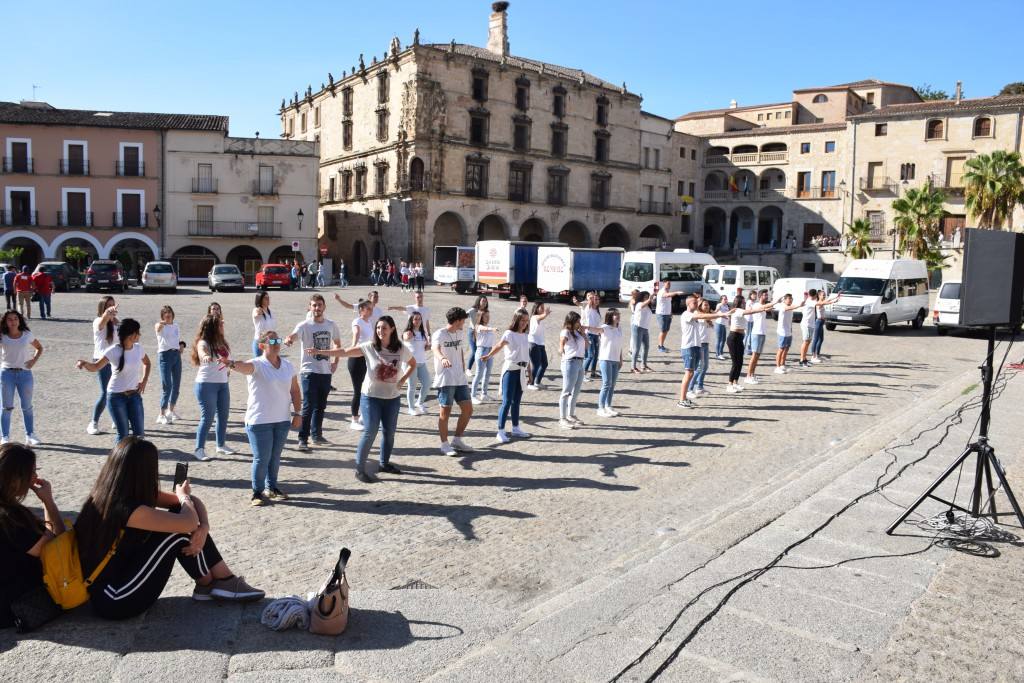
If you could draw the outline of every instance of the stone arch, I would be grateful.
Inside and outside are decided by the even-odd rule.
[[[477,232],[477,240],[506,240],[510,237],[507,223],[502,217],[496,214],[489,214],[482,219],[478,225]]]
[[[282,245],[275,248],[270,254],[266,263],[282,264],[287,265],[292,263],[296,256],[289,245]]]
[[[752,208],[745,206],[740,206],[733,209],[730,217],[729,234],[729,246],[734,249],[737,245],[742,248],[751,249],[755,247],[755,218]]]
[[[748,198],[751,200],[755,199],[758,187],[758,181],[757,177],[751,170],[745,169],[741,169],[732,176],[735,183],[735,196]]]
[[[727,221],[727,217],[724,210],[719,207],[709,207],[704,211],[703,218],[703,233],[705,245],[713,245],[717,248],[721,248],[726,245],[727,233],[726,227]]]
[[[119,243],[128,240],[136,240],[146,245],[152,253],[154,259],[160,252],[159,246],[150,238],[146,235],[134,232],[124,232],[116,235],[107,242],[100,254],[100,258],[112,258],[113,248]]]
[[[760,172],[758,189],[763,190],[774,190],[780,192],[784,191],[786,187],[786,175],[783,169],[775,167],[770,167]]]
[[[708,148],[706,152],[705,157],[721,157],[729,155],[729,148],[724,146],[713,146]]]
[[[630,239],[628,233],[621,224],[613,222],[607,225],[600,233],[598,247],[620,247],[628,251],[630,248]]]
[[[255,285],[255,274],[259,269],[264,261],[262,254],[255,247],[245,244],[236,246],[229,251],[224,262],[237,266],[244,275],[246,283],[251,285]]]
[[[211,267],[219,262],[217,255],[205,247],[197,245],[190,245],[179,249],[169,258],[180,279],[205,279]]]
[[[782,247],[782,237],[783,213],[782,209],[776,206],[768,206],[761,209],[758,214],[757,229],[757,243],[759,247],[778,248]]]
[[[26,230],[15,230],[0,236],[0,248],[7,248],[11,243],[20,239],[33,243],[38,249],[38,254],[34,257],[35,263],[30,264],[33,266],[41,260],[45,258],[49,258],[53,256],[50,246],[46,241],[34,233]],[[27,260],[31,245],[20,245],[26,248],[22,258],[22,265],[27,265]]]
[[[728,178],[724,172],[716,170],[710,172],[705,176],[704,183],[704,191],[722,191],[727,189],[728,185]]]
[[[425,169],[424,162],[418,157],[413,157],[410,162],[409,173],[409,186],[411,191],[422,191],[426,189],[424,181],[424,175]]]
[[[540,242],[548,241],[549,230],[547,225],[540,219],[536,217],[532,217],[523,222],[519,229],[518,240]]]
[[[568,221],[561,229],[558,236],[558,241],[563,242],[572,247],[589,247],[591,243],[590,234],[588,229],[582,222],[576,221]]]
[[[667,236],[662,227],[656,224],[649,224],[640,232],[641,248],[647,250],[659,250],[668,241]]]
[[[53,250],[53,254],[52,258],[69,262],[80,270],[99,257],[100,250],[95,246],[98,242],[94,240],[88,240],[81,236],[69,237],[66,235],[60,235],[51,245]],[[67,258],[64,252],[66,248],[72,246],[79,247],[85,251],[86,255],[83,261],[73,261]]]
[[[457,212],[448,211],[441,214],[434,222],[433,237],[435,246],[453,246],[466,245],[468,241],[467,228],[465,222]]]
[[[788,147],[786,143],[780,142],[770,142],[762,145],[760,149],[761,152],[783,152],[788,151]]]
[[[732,154],[756,154],[758,150],[757,146],[752,144],[742,144],[735,146],[732,150]]]
[[[103,252],[103,246],[101,242],[92,235],[88,233],[80,231],[70,231],[58,235],[50,244],[48,257],[64,260],[59,247],[69,241],[78,241],[86,243],[89,246],[78,245],[89,251],[92,259],[99,258],[99,254]]]

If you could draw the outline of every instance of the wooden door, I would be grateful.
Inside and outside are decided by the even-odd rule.
[[[24,142],[11,142],[11,149],[12,157],[10,163],[11,164],[10,171],[17,173],[27,173],[31,172],[30,165],[30,161],[28,155],[28,143]]]
[[[966,226],[966,215],[947,215],[942,218],[941,225],[942,237],[944,241],[952,241],[955,231],[959,228],[961,232],[961,240],[964,237],[963,232]]]
[[[121,194],[121,227],[141,227],[141,196],[138,194],[126,194]]]
[[[79,144],[68,144],[67,173],[70,175],[81,175],[85,174],[85,163],[84,146]]]
[[[948,188],[963,188],[963,183],[964,165],[967,157],[949,157],[947,161],[946,183]]]
[[[85,193],[79,192],[68,192],[66,196],[67,206],[67,219],[66,226],[87,227],[88,225],[86,213],[86,197]]]
[[[123,176],[138,176],[142,175],[140,167],[140,163],[139,148],[134,146],[130,146],[123,149]]]
[[[882,182],[882,162],[868,162],[867,180],[868,188],[873,189],[879,186]]]
[[[9,195],[11,212],[13,221],[12,225],[32,225],[32,220],[31,193],[26,191],[15,191],[11,190]]]

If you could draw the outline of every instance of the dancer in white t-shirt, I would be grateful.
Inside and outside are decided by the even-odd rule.
[[[533,307],[529,325],[528,335],[530,359],[529,382],[526,388],[530,390],[539,390],[544,388],[542,382],[548,366],[548,358],[546,350],[546,333],[547,319],[551,312],[550,307],[541,302],[536,302]]]
[[[431,381],[427,362],[430,349],[430,336],[425,332],[422,315],[418,312],[414,312],[409,316],[407,324],[402,336],[403,341],[412,353],[416,363],[414,375],[410,377],[407,387],[407,411],[409,415],[423,415],[427,412],[424,404]],[[414,399],[417,382],[419,383],[419,391],[418,398]]]
[[[794,311],[802,306],[802,302],[794,304],[792,294],[785,294],[780,302],[776,303],[774,307],[777,317],[777,327],[778,349],[776,355],[776,363],[775,374],[784,374],[788,372],[786,365],[787,356],[792,344],[793,334],[792,320]]]
[[[468,384],[464,352],[467,345],[464,327],[468,316],[465,310],[459,307],[453,307],[446,312],[447,325],[435,331],[430,342],[434,357],[435,375],[434,384],[438,392],[439,413],[438,424],[441,452],[445,455],[454,456],[461,452],[474,452],[474,448],[464,441],[463,436],[474,411]],[[448,424],[454,404],[459,406],[460,412],[454,436],[449,443]]]
[[[800,326],[803,339],[801,345],[798,366],[806,368],[812,366],[806,357],[812,341],[817,319],[822,308],[840,300],[841,294],[837,294],[833,299],[819,299],[817,289],[812,289],[807,292],[807,296],[801,307],[801,319]]]
[[[520,309],[515,312],[508,329],[503,332],[500,340],[495,344],[487,355],[481,358],[481,362],[488,361],[501,350],[505,351],[502,369],[501,386],[502,401],[498,413],[497,438],[500,443],[508,443],[512,437],[526,438],[531,435],[520,428],[520,409],[524,387],[528,373],[529,359],[529,342],[527,332],[531,319],[527,312]],[[510,417],[512,424],[511,436],[505,429],[505,423]]]
[[[659,324],[658,351],[667,354],[668,350],[665,346],[665,341],[671,326],[672,318],[673,299],[677,296],[684,296],[685,292],[671,292],[671,281],[662,281],[660,290],[656,288],[655,294],[656,300],[655,311]]]

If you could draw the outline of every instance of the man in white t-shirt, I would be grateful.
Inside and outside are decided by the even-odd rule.
[[[340,330],[334,322],[324,317],[326,304],[322,295],[316,294],[309,299],[309,310],[312,316],[299,323],[283,342],[290,347],[298,338],[300,342],[301,365],[300,372],[300,384],[302,391],[302,422],[298,435],[298,451],[309,451],[308,441],[311,435],[314,445],[329,445],[323,435],[322,428],[332,374],[337,370],[338,360],[324,355],[307,355],[306,349],[324,350],[341,348]]]
[[[728,313],[701,313],[697,312],[699,296],[695,295],[686,299],[686,309],[681,315],[681,351],[684,367],[684,375],[681,382],[679,399],[677,403],[678,407],[692,408],[696,405],[688,397],[689,387],[702,354],[700,325],[706,321],[728,316]]]
[[[384,310],[378,306],[379,300],[379,292],[376,290],[371,290],[368,294],[367,300],[370,301],[373,307],[373,312],[369,320],[372,329],[375,329],[376,323],[384,314]],[[360,302],[351,303],[342,298],[339,294],[335,293],[334,297],[337,302],[344,307],[349,308],[358,315],[359,305]]]
[[[672,307],[674,297],[684,295],[684,292],[671,292],[671,281],[665,281],[661,283],[661,289],[656,289],[655,313],[659,324],[658,351],[667,354],[668,350],[665,346],[665,341],[671,326],[672,316]]]
[[[405,306],[394,306],[388,307],[388,311],[404,312],[408,316],[412,316],[413,313],[420,313],[423,323],[424,330],[428,338],[432,337],[432,330],[430,324],[430,309],[424,305],[424,296],[422,291],[416,291],[414,294],[414,304]],[[404,329],[404,325],[399,322],[398,326],[400,330]]]
[[[778,349],[776,355],[776,367],[774,371],[777,374],[784,374],[788,372],[786,365],[787,356],[792,343],[793,335],[792,323],[793,311],[801,307],[802,303],[798,304],[793,302],[792,294],[786,294],[778,304],[774,305],[778,320],[777,325]]]
[[[748,328],[750,332],[750,348],[751,354],[745,383],[750,384],[760,383],[756,376],[756,370],[759,359],[764,349],[767,331],[767,311],[771,309],[767,290],[761,290],[758,300],[759,307],[757,312],[750,315],[748,319]]]
[[[438,392],[439,413],[438,424],[441,452],[445,455],[453,456],[460,452],[471,452],[475,451],[462,438],[473,412],[464,356],[464,351],[467,345],[467,339],[464,327],[468,315],[465,310],[459,307],[453,307],[446,312],[447,325],[433,333],[431,341],[434,357],[435,376],[434,385]],[[459,406],[460,412],[454,436],[449,444],[448,423],[454,404]]]

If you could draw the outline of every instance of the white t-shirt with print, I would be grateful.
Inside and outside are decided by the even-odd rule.
[[[248,393],[245,421],[246,425],[277,423],[291,421],[291,382],[296,373],[293,365],[287,359],[280,357],[280,366],[275,368],[264,354],[249,361],[253,366],[253,373],[246,377]]]
[[[120,344],[109,347],[104,354],[112,369],[112,374],[107,387],[108,393],[122,393],[128,391],[135,391],[142,380],[143,372],[143,364],[142,359],[146,355],[140,343],[136,343],[126,353]],[[118,371],[118,366],[123,354],[124,360],[122,369]]]
[[[431,338],[431,344],[434,350],[434,360],[435,376],[433,386],[437,388],[449,386],[464,386],[468,384],[467,379],[465,361],[463,353],[467,345],[467,338],[465,330],[449,331],[446,326],[435,331]],[[451,367],[444,368],[438,354],[451,363]]]
[[[383,345],[379,351],[375,349],[373,340],[358,344],[366,360],[367,369],[362,388],[362,394],[372,398],[383,399],[393,399],[399,397],[398,379],[403,374],[401,368],[412,359],[412,353],[406,345],[399,345],[398,351],[392,351]]]
[[[601,325],[602,331],[598,353],[598,360],[619,362],[621,357],[621,353],[623,341],[623,333],[621,327],[617,327],[605,324]]]
[[[340,332],[338,326],[332,321],[325,318],[322,322],[318,323],[313,320],[305,320],[297,325],[291,334],[298,336],[300,343],[301,364],[300,374],[331,374],[332,357],[316,354],[312,355],[306,354],[306,349],[326,350],[331,348],[334,340],[340,340]]]

